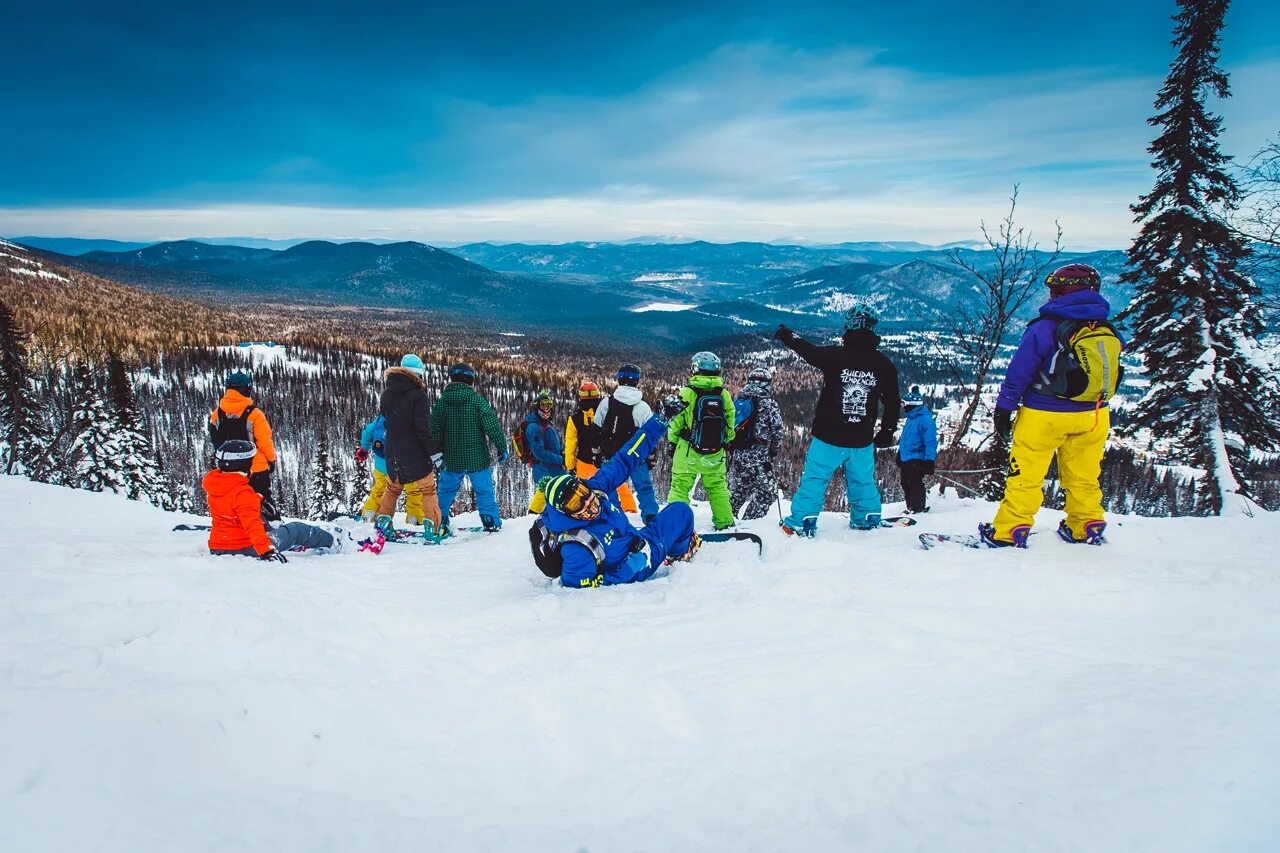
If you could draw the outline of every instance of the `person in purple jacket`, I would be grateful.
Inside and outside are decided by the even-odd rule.
[[[1028,325],[999,390],[994,417],[995,431],[1003,444],[1012,439],[1006,491],[993,522],[979,524],[979,535],[989,547],[1025,547],[1034,518],[1043,501],[1043,479],[1056,452],[1060,482],[1065,493],[1067,517],[1057,529],[1060,537],[1069,542],[1102,544],[1105,524],[1099,475],[1110,422],[1106,400],[1119,383],[1118,353],[1122,343],[1107,320],[1111,306],[1099,293],[1101,281],[1096,268],[1075,262],[1055,270],[1046,279],[1051,299],[1039,309],[1040,315]],[[1060,378],[1064,332],[1083,329],[1098,330],[1099,340],[1091,343],[1088,353],[1107,353],[1083,364],[1072,363],[1078,375],[1065,385]],[[1083,391],[1081,384],[1092,377],[1094,391]]]

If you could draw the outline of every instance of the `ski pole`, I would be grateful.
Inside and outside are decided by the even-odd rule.
[[[938,478],[947,482],[958,488],[963,489],[978,497],[984,497],[981,493],[966,485],[947,477],[939,475],[936,471],[934,476],[938,476]]]

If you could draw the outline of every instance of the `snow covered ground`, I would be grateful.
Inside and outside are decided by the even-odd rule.
[[[177,518],[137,503],[0,477],[0,842],[4,850],[1088,850],[1277,850],[1280,837],[1280,519],[1118,519],[1107,548],[1068,546],[1051,535],[1059,514],[1044,511],[1029,551],[918,550],[915,531],[969,531],[989,506],[945,500],[917,528],[855,533],[826,516],[817,541],[783,541],[768,519],[755,523],[769,542],[762,562],[744,545],[711,545],[667,579],[630,587],[572,591],[550,586],[530,564],[522,519],[495,536],[438,547],[393,545],[382,554],[296,555],[287,566],[205,554],[203,534],[169,532]]]

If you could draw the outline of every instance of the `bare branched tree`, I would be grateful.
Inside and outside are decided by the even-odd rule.
[[[1062,227],[1055,221],[1056,234],[1052,253],[1042,253],[1029,232],[1017,225],[1015,217],[1020,185],[1015,184],[1011,195],[1009,212],[999,223],[994,236],[984,221],[979,225],[988,250],[970,257],[957,248],[949,252],[950,261],[969,272],[978,281],[979,299],[974,307],[962,307],[958,310],[951,329],[960,357],[972,370],[967,400],[950,444],[950,448],[958,448],[969,430],[981,404],[982,392],[1012,322],[1033,296],[1045,270],[1054,264],[1062,252]]]
[[[1246,263],[1246,271],[1255,281],[1280,279],[1280,136],[1271,140],[1240,169],[1239,183],[1243,200],[1230,222],[1234,230],[1251,242],[1262,244],[1269,248],[1254,251]],[[1272,312],[1280,311],[1280,295],[1273,290],[1263,292],[1263,306]]]

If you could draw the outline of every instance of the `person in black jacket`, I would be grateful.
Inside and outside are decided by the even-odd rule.
[[[792,500],[790,515],[780,523],[784,533],[814,536],[829,481],[839,467],[844,469],[852,529],[872,529],[880,526],[881,499],[874,475],[876,447],[892,447],[900,413],[900,396],[897,369],[888,358],[877,350],[880,339],[874,332],[879,316],[869,304],[859,302],[846,312],[844,338],[841,345],[819,346],[802,339],[784,325],[780,325],[775,336],[812,366],[823,370],[824,382],[816,406],[812,436],[800,485]],[[881,426],[876,431],[877,415]]]
[[[431,541],[439,541],[441,532],[441,513],[437,497],[435,472],[441,461],[441,455],[430,429],[430,405],[425,390],[425,366],[417,355],[405,354],[399,367],[388,368],[384,374],[385,384],[380,407],[385,420],[385,454],[388,482],[379,506],[376,525],[389,537],[395,534],[392,519],[401,490],[416,491],[422,498],[424,536]]]

